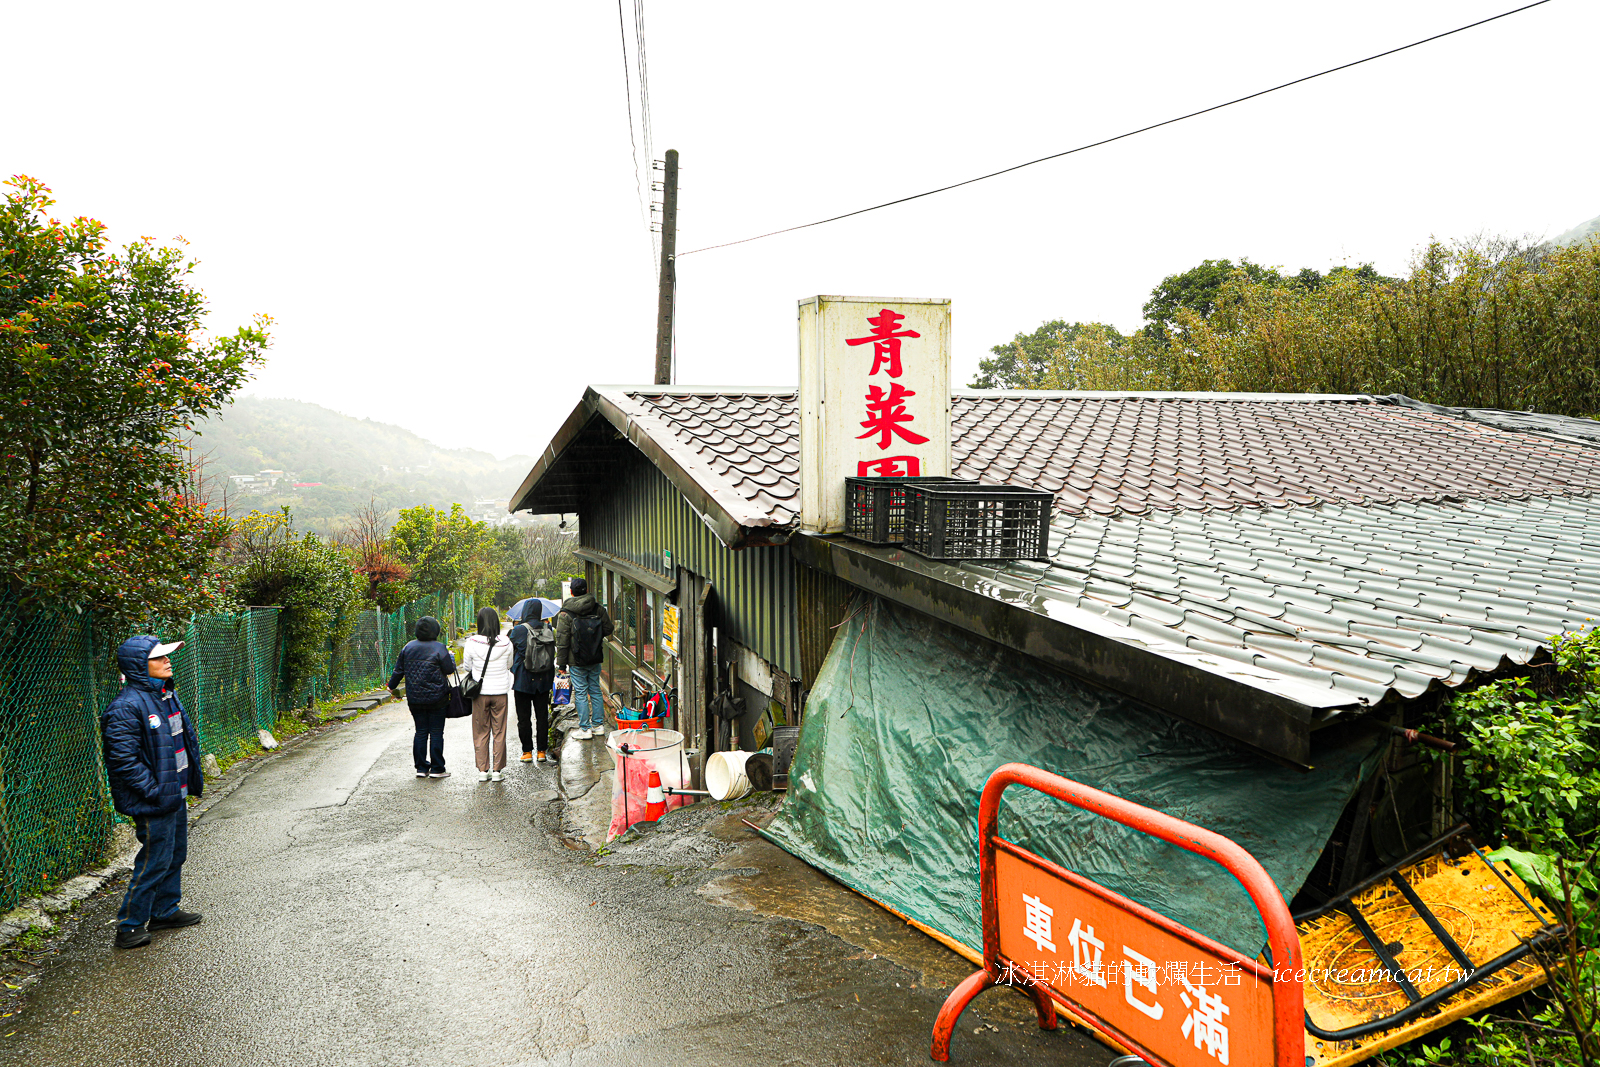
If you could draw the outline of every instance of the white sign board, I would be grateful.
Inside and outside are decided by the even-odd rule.
[[[846,476],[929,476],[950,474],[950,305],[948,300],[819,296],[799,301],[801,525],[807,532],[832,533],[844,529]]]

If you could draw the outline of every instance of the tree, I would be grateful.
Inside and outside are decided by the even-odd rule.
[[[458,502],[447,513],[426,505],[401,510],[390,537],[395,556],[411,569],[410,581],[422,593],[470,591],[486,603],[499,586],[501,555],[487,523],[473,521]]]
[[[1114,350],[1126,340],[1114,327],[1099,323],[1067,323],[1061,319],[1043,324],[1031,334],[1018,333],[1011,343],[992,347],[993,358],[980,361],[978,377],[971,383],[971,388],[1024,390],[1029,389],[1086,388],[1078,384],[1046,384],[1072,377],[1063,366],[1073,362],[1071,355],[1081,345],[1088,349],[1103,346]]]
[[[583,568],[573,551],[577,544],[576,532],[560,529],[554,522],[543,522],[525,528],[501,527],[494,533],[505,554],[501,584],[494,597],[496,603],[507,606],[525,597],[538,596],[554,599],[559,598],[561,579],[582,575]]]
[[[1574,415],[1600,413],[1600,242],[1553,249],[1522,242],[1481,238],[1452,244],[1432,242],[1415,255],[1409,277],[1395,282],[1362,276],[1359,271],[1332,272],[1315,288],[1265,285],[1237,275],[1225,285],[1216,310],[1208,319],[1179,308],[1175,341],[1161,370],[1165,388],[1402,394],[1440,405],[1524,409]]]
[[[388,512],[377,507],[376,498],[369,498],[369,503],[360,509],[341,533],[339,540],[350,555],[352,568],[365,584],[364,598],[381,610],[391,612],[416,597],[416,589],[408,580],[412,569],[395,556],[393,546],[386,535]]]
[[[1215,310],[1224,285],[1237,274],[1242,274],[1253,282],[1274,285],[1282,283],[1283,277],[1278,271],[1243,259],[1237,267],[1228,259],[1208,260],[1184,272],[1165,277],[1152,291],[1149,300],[1141,307],[1146,319],[1145,333],[1153,339],[1165,338],[1175,322],[1180,308],[1188,309],[1203,319],[1209,317]]]
[[[54,202],[46,185],[21,175],[9,179],[0,211],[0,575],[12,597],[25,602],[94,607],[105,619],[130,621],[180,617],[215,603],[221,591],[211,558],[227,533],[227,518],[208,509],[195,491],[181,441],[194,421],[219,408],[262,359],[269,342],[265,316],[230,335],[202,340],[205,299],[189,280],[194,264],[183,251],[141,239],[116,252],[107,245],[104,224],[82,216],[65,223],[47,215]]]
[[[279,605],[278,638],[282,656],[283,681],[289,693],[297,695],[314,678],[328,671],[333,650],[344,646],[357,621],[364,585],[341,548],[310,533],[296,534],[289,509],[270,514],[254,512],[238,523],[230,541],[229,571],[240,605]]]
[[[1311,292],[1331,280],[1353,281],[1360,284],[1397,283],[1398,279],[1382,276],[1370,262],[1353,269],[1342,265],[1333,268],[1325,275],[1313,268],[1306,267],[1291,276],[1243,258],[1236,267],[1229,259],[1205,260],[1199,265],[1184,272],[1167,276],[1152,291],[1142,310],[1146,319],[1145,334],[1153,340],[1164,340],[1178,321],[1180,310],[1185,309],[1201,319],[1209,319],[1225,299],[1228,283],[1242,279],[1254,285]]]

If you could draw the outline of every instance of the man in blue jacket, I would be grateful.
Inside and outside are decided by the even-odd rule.
[[[140,847],[119,916],[115,947],[132,948],[150,943],[152,931],[186,926],[201,922],[201,914],[179,909],[181,868],[187,854],[187,796],[201,796],[204,786],[197,731],[177,696],[170,656],[183,642],[163,643],[153,635],[139,635],[122,642],[116,654],[125,685],[101,716],[104,754],[115,810],[133,819]]]

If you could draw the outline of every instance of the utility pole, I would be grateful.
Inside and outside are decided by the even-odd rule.
[[[667,385],[672,383],[672,352],[675,287],[675,249],[678,179],[678,151],[669,149],[665,154],[663,188],[663,212],[661,226],[661,258],[660,262],[655,371],[655,385]]]

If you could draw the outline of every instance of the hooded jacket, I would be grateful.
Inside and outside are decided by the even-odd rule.
[[[591,616],[598,615],[601,621],[601,632],[602,640],[614,633],[614,626],[605,609],[598,602],[594,594],[586,593],[580,596],[570,597],[563,601],[560,613],[556,617],[556,640],[555,659],[558,668],[565,670],[569,664],[573,638],[573,617],[578,616]],[[593,666],[601,662],[597,660],[595,664],[579,663],[576,666]]]
[[[154,680],[148,673],[149,653],[160,641],[153,635],[138,635],[123,642],[116,653],[125,686],[103,712],[101,723],[104,755],[114,807],[121,814],[136,818],[168,814],[183,808],[185,794],[200,797],[204,787],[199,738],[194,724],[179,700],[173,679]],[[177,770],[176,754],[179,747],[185,748],[189,767],[184,773]],[[181,747],[172,731],[170,717],[175,712],[181,716]]]
[[[456,662],[446,646],[437,640],[441,629],[439,622],[431,616],[425,616],[417,621],[416,639],[406,644],[399,653],[395,667],[388,681],[388,687],[395,690],[403,677],[406,683],[406,697],[409,707],[430,708],[442,705],[449,699],[448,677],[456,672]]]

